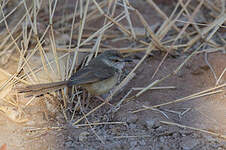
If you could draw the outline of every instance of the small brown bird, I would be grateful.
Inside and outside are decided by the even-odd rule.
[[[28,96],[33,95],[39,95],[58,90],[65,87],[70,87],[74,85],[78,85],[86,89],[93,96],[98,96],[102,94],[104,94],[111,90],[117,83],[125,63],[130,61],[131,60],[127,58],[123,58],[121,54],[114,50],[109,50],[111,51],[106,51],[96,57],[96,58],[92,59],[88,65],[79,70],[70,77],[69,80],[57,82],[41,84],[29,85],[28,86],[17,89],[19,93],[24,93]]]

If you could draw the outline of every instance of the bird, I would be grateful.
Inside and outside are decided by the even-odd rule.
[[[126,62],[131,62],[132,60],[128,58],[124,57],[116,50],[108,50],[100,54],[96,57],[91,60],[87,66],[85,66],[74,73],[71,76],[68,80],[49,83],[38,84],[30,85],[23,87],[18,88],[17,91],[20,93],[25,93],[25,95],[29,96],[34,95],[38,96],[39,95],[45,94],[49,92],[56,91],[65,87],[79,86],[86,89],[91,96],[97,96],[108,93],[108,92],[116,86],[121,75],[121,74]]]

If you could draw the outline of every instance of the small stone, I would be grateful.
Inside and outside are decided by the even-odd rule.
[[[165,143],[165,141],[166,141],[164,136],[161,136],[159,139],[159,140],[161,143]]]
[[[196,68],[192,69],[192,70],[191,74],[194,75],[200,75],[204,73],[203,70],[202,70],[199,68]]]
[[[150,119],[145,121],[146,123],[146,127],[149,129],[154,129],[159,127],[160,125],[160,123],[158,119],[156,118],[150,118]]]
[[[214,137],[209,135],[207,136],[205,136],[207,140],[212,142],[216,142],[218,140]]]
[[[79,141],[82,142],[86,140],[87,140],[87,138],[89,134],[89,132],[85,131],[81,133],[80,133],[79,137]]]
[[[70,147],[73,143],[73,141],[71,140],[67,140],[66,142],[65,140],[64,146],[66,147]]]
[[[137,115],[131,114],[130,113],[127,117],[126,122],[131,123],[136,123],[138,119]]]
[[[180,70],[177,72],[177,76],[181,78],[184,77],[185,73],[185,71],[184,70]]]
[[[201,66],[200,67],[200,68],[206,71],[210,69],[211,68],[207,65],[203,65]]]
[[[145,146],[146,144],[145,140],[140,140],[139,143],[141,146]]]
[[[129,128],[132,129],[136,129],[137,127],[137,125],[132,123],[130,125],[129,123]]]
[[[130,143],[130,147],[133,148],[137,146],[138,142],[136,141],[131,141]]]
[[[187,137],[183,137],[181,140],[182,142],[181,143],[181,147],[185,150],[189,150],[193,149],[197,144],[198,146],[198,141],[192,137],[186,136]]]

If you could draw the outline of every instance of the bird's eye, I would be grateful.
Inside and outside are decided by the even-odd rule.
[[[119,58],[115,57],[111,57],[110,60],[114,62],[119,62],[121,60]]]

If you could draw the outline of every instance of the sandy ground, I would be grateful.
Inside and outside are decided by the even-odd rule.
[[[29,108],[33,112],[29,119],[33,120],[26,123],[16,123],[1,115],[0,117],[1,123],[0,128],[1,134],[0,139],[1,143],[7,143],[8,149],[30,149],[34,150],[51,148],[56,149],[146,149],[226,149],[226,145],[225,140],[201,132],[160,123],[160,121],[167,121],[198,128],[203,129],[221,134],[226,134],[225,117],[226,112],[225,107],[225,90],[221,93],[192,100],[186,102],[178,103],[161,107],[162,112],[149,110],[136,113],[130,113],[140,108],[144,105],[149,106],[163,103],[177,99],[215,86],[215,81],[211,70],[207,68],[204,59],[204,54],[193,57],[177,76],[174,76],[162,82],[159,86],[175,86],[175,89],[149,90],[139,97],[124,104],[121,107],[116,113],[111,106],[106,105],[87,117],[90,122],[122,122],[126,124],[114,124],[93,126],[93,128],[87,127],[74,128],[70,122],[65,122],[63,118],[60,114],[50,116],[46,119],[43,109],[37,106],[41,105],[41,98]],[[162,56],[158,54],[153,57],[148,58],[137,71],[135,77],[118,95],[113,98],[112,104],[114,105],[133,87],[142,87],[146,86],[152,82],[151,78],[155,69],[160,61]],[[169,73],[179,65],[185,59],[184,55],[177,58],[168,58],[154,79],[158,79]],[[209,61],[215,71],[218,77],[225,67],[225,56],[221,52],[209,54]],[[101,103],[94,98],[87,110],[88,111]],[[46,127],[56,127],[60,125],[64,127],[63,129],[42,129]],[[182,112],[188,109],[190,110],[180,117],[176,112]],[[30,131],[30,127],[40,127],[40,130]],[[128,70],[133,67],[135,63],[127,65]],[[93,130],[104,142],[104,144],[98,139]],[[226,77],[224,74],[221,82],[225,81]],[[83,115],[78,113],[76,117],[80,117]],[[138,92],[132,92],[132,95]]]

